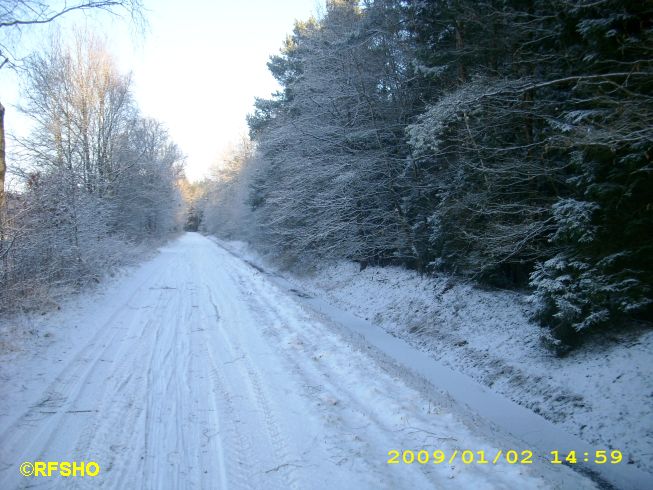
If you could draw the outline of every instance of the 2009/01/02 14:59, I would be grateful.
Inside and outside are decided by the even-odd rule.
[[[454,450],[450,453],[440,450],[429,451],[422,449],[417,451],[409,450],[389,450],[387,464],[429,464],[440,464],[444,463],[453,464],[457,459],[464,464],[497,464],[504,461],[510,464],[533,464],[533,451],[529,450],[518,451],[514,450],[497,450],[492,457],[483,450],[474,451],[470,450]],[[565,452],[557,450],[549,451],[551,457],[547,460],[552,464],[576,464],[581,462],[599,464],[617,464],[622,462],[623,458],[622,452],[618,450],[597,450],[593,452],[579,452],[572,450]]]

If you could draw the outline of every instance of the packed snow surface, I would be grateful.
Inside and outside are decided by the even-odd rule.
[[[299,302],[258,271],[201,235],[190,233],[162,249],[159,255],[121,278],[111,281],[103,290],[64,304],[60,312],[38,318],[3,320],[0,414],[0,489],[70,487],[96,488],[371,489],[463,489],[596,488],[593,482],[570,469],[545,462],[546,455],[535,455],[533,465],[480,464],[387,464],[389,449],[441,449],[448,455],[464,449],[483,450],[489,455],[514,448],[517,442],[503,432],[483,426],[481,414],[472,414],[416,379]],[[22,461],[96,461],[102,469],[96,478],[24,477],[18,472]]]

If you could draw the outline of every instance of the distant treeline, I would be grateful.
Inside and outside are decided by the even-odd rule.
[[[501,287],[532,288],[539,303],[539,321],[550,327],[555,341],[571,346],[586,332],[651,320],[653,299],[653,2],[638,0],[466,0],[449,1],[332,0],[321,17],[299,22],[267,66],[283,88],[269,99],[259,99],[249,121],[251,141],[231,158],[211,183],[204,215],[208,231],[247,240],[286,259],[308,262],[341,257],[367,264],[400,264],[425,272],[447,271]]]

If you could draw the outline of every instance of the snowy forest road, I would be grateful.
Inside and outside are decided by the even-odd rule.
[[[493,455],[499,450],[515,449],[513,440],[497,431],[490,433],[436,393],[427,392],[370,353],[374,350],[351,342],[333,324],[303,306],[252,267],[199,234],[188,233],[162,249],[160,254],[108,288],[91,303],[72,313],[60,312],[61,333],[54,332],[53,344],[31,360],[20,358],[2,369],[0,411],[0,488],[83,488],[328,489],[513,488],[596,488],[593,482],[567,468],[546,463],[546,455],[534,455],[534,464],[462,464],[459,458],[451,464],[387,464],[389,450],[443,450],[447,456],[468,449]],[[23,461],[96,461],[102,468],[96,477],[22,477],[18,470]],[[76,342],[64,340],[66,331],[75,332],[74,322],[81,329]]]

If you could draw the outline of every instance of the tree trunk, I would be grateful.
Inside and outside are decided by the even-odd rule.
[[[458,57],[458,73],[459,83],[461,84],[465,82],[467,77],[466,76],[465,58],[463,54],[464,46],[464,42],[463,25],[462,21],[456,21],[455,34],[456,50]]]
[[[0,255],[2,258],[0,269],[0,282],[6,283],[8,268],[8,256],[5,250],[5,175],[6,171],[5,152],[4,114],[5,112],[4,106],[0,102]]]
[[[0,102],[0,210],[4,209],[5,199],[5,176],[6,172],[5,151],[5,142],[4,119],[4,115],[5,111],[4,107]]]

